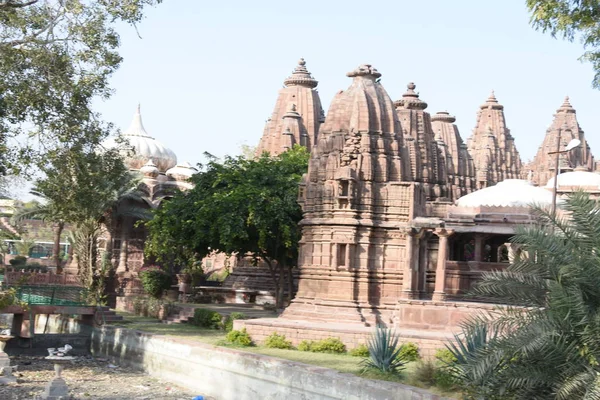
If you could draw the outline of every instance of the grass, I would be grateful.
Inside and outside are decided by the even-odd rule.
[[[143,317],[124,312],[117,313],[124,317],[123,321],[110,322],[111,325],[167,336],[187,339],[218,346],[234,348],[244,351],[332,369],[345,373],[350,373],[365,378],[401,383],[423,388],[440,395],[459,398],[459,393],[453,392],[444,392],[435,387],[431,387],[416,380],[414,375],[418,362],[409,362],[400,375],[386,374],[376,371],[368,371],[363,373],[361,363],[362,357],[354,357],[347,354],[317,353],[292,350],[267,348],[263,346],[241,347],[228,344],[224,346],[225,332],[220,330],[207,329],[187,324],[165,324],[155,318]]]

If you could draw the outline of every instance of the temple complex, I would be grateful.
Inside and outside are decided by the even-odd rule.
[[[554,119],[551,125],[546,132],[546,135],[532,163],[526,166],[527,172],[532,170],[533,182],[538,185],[543,186],[554,176],[556,165],[556,161],[555,156],[547,154],[564,148],[572,139],[577,139],[581,141],[581,145],[567,154],[561,154],[559,164],[559,172],[567,172],[576,170],[581,171],[596,171],[596,165],[588,143],[585,138],[584,132],[579,126],[576,115],[576,111],[571,104],[567,95],[563,103],[554,115]]]
[[[457,120],[447,112],[443,111],[437,113],[431,117],[431,122],[437,144],[445,161],[444,165],[446,169],[448,197],[452,200],[456,200],[476,189],[475,178],[475,168],[473,160],[465,144],[460,135],[458,128],[454,123]]]
[[[477,116],[477,123],[472,135],[467,142],[468,149],[473,159],[476,172],[476,187],[479,189],[493,185],[506,179],[518,179],[521,174],[521,160],[514,143],[514,139],[506,125],[504,114],[504,106],[498,103],[493,91],[486,102],[480,106]]]
[[[316,142],[319,129],[325,118],[318,92],[316,88],[318,83],[307,70],[305,59],[300,59],[297,66],[292,73],[284,82],[284,86],[280,91],[272,115],[267,121],[262,137],[256,149],[256,154],[261,155],[264,151],[276,156],[297,144],[304,146],[310,151]]]
[[[406,150],[411,166],[409,180],[422,183],[427,199],[436,199],[448,197],[447,188],[447,168],[442,152],[445,148],[439,148],[434,136],[430,115],[425,110],[428,104],[419,98],[419,94],[414,91],[416,85],[412,82],[407,85],[407,92],[403,94],[402,98],[394,102],[398,116]]]

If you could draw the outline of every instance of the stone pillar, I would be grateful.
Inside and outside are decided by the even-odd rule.
[[[121,229],[121,243],[119,255],[119,261],[118,266],[116,272],[118,273],[127,271],[128,239],[128,219],[124,218],[122,222]]]
[[[403,271],[402,291],[400,297],[403,299],[414,299],[418,297],[417,289],[418,281],[416,274],[418,268],[419,260],[420,239],[423,233],[412,228],[407,230],[406,235],[406,257],[405,264]]]
[[[484,242],[485,238],[483,234],[479,233],[475,234],[475,250],[474,261],[481,262],[483,258],[483,250]]]
[[[439,238],[438,252],[438,256],[435,280],[435,287],[433,297],[433,301],[445,301],[447,296],[446,291],[446,271],[448,248],[448,237],[452,235],[455,231],[443,229],[440,229],[435,231]]]

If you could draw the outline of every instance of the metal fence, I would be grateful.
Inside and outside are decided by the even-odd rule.
[[[45,285],[43,286],[21,286],[16,288],[16,295],[19,300],[29,305],[55,305],[78,306],[86,306],[88,293],[84,288],[71,286],[51,286]]]

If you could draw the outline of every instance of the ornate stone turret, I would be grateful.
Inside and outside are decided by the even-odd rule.
[[[453,201],[475,190],[475,170],[473,160],[467,149],[466,145],[463,141],[457,127],[454,123],[456,119],[445,111],[437,113],[431,117],[432,128],[436,136],[436,140],[444,155],[444,148],[447,153],[446,158],[446,164],[449,196]]]
[[[318,83],[307,70],[305,59],[300,59],[297,66],[290,76],[284,82],[285,87],[280,90],[272,116],[267,122],[261,139],[256,151],[257,156],[267,151],[272,155],[280,154],[295,144],[300,144],[306,146],[310,150],[316,141],[320,125],[324,120],[324,115],[318,93],[315,89]]]
[[[411,166],[404,156],[402,133],[392,100],[377,79],[382,75],[370,65],[363,65],[346,75],[354,79],[349,88],[336,94],[331,104],[327,118],[320,132],[317,145],[312,150],[308,173],[304,176],[300,191],[300,201],[303,207],[303,232],[298,263],[301,277],[298,292],[290,307],[284,313],[283,318],[325,320],[334,313],[342,320],[350,322],[374,322],[373,307],[386,299],[393,302],[400,296],[402,269],[410,263],[413,252],[406,249],[407,228],[414,217],[422,215],[425,209],[425,197],[419,183],[405,182]]]
[[[428,199],[435,199],[447,196],[446,185],[446,170],[444,158],[437,145],[433,132],[429,113],[424,111],[428,104],[421,100],[415,91],[416,85],[412,82],[407,85],[408,90],[401,99],[394,102],[402,130],[405,145],[408,151],[411,165],[410,181],[422,182]]]
[[[569,98],[566,97],[561,107],[557,110],[550,128],[546,131],[546,135],[533,161],[528,167],[533,173],[533,182],[539,186],[543,186],[554,176],[555,164],[555,157],[547,154],[557,150],[557,142],[559,134],[559,127],[561,130],[561,151],[573,139],[578,139],[582,142],[579,147],[564,155],[561,160],[560,171],[565,172],[573,171],[575,169],[587,171],[594,171],[596,166],[588,143],[585,138],[584,132],[579,125],[576,116],[576,112],[570,103]]]
[[[479,189],[493,185],[506,179],[519,179],[521,172],[521,160],[514,143],[514,139],[506,126],[503,108],[498,102],[493,92],[484,104],[480,106],[477,116],[477,123],[472,135],[467,142],[467,146],[475,164],[477,188]]]

